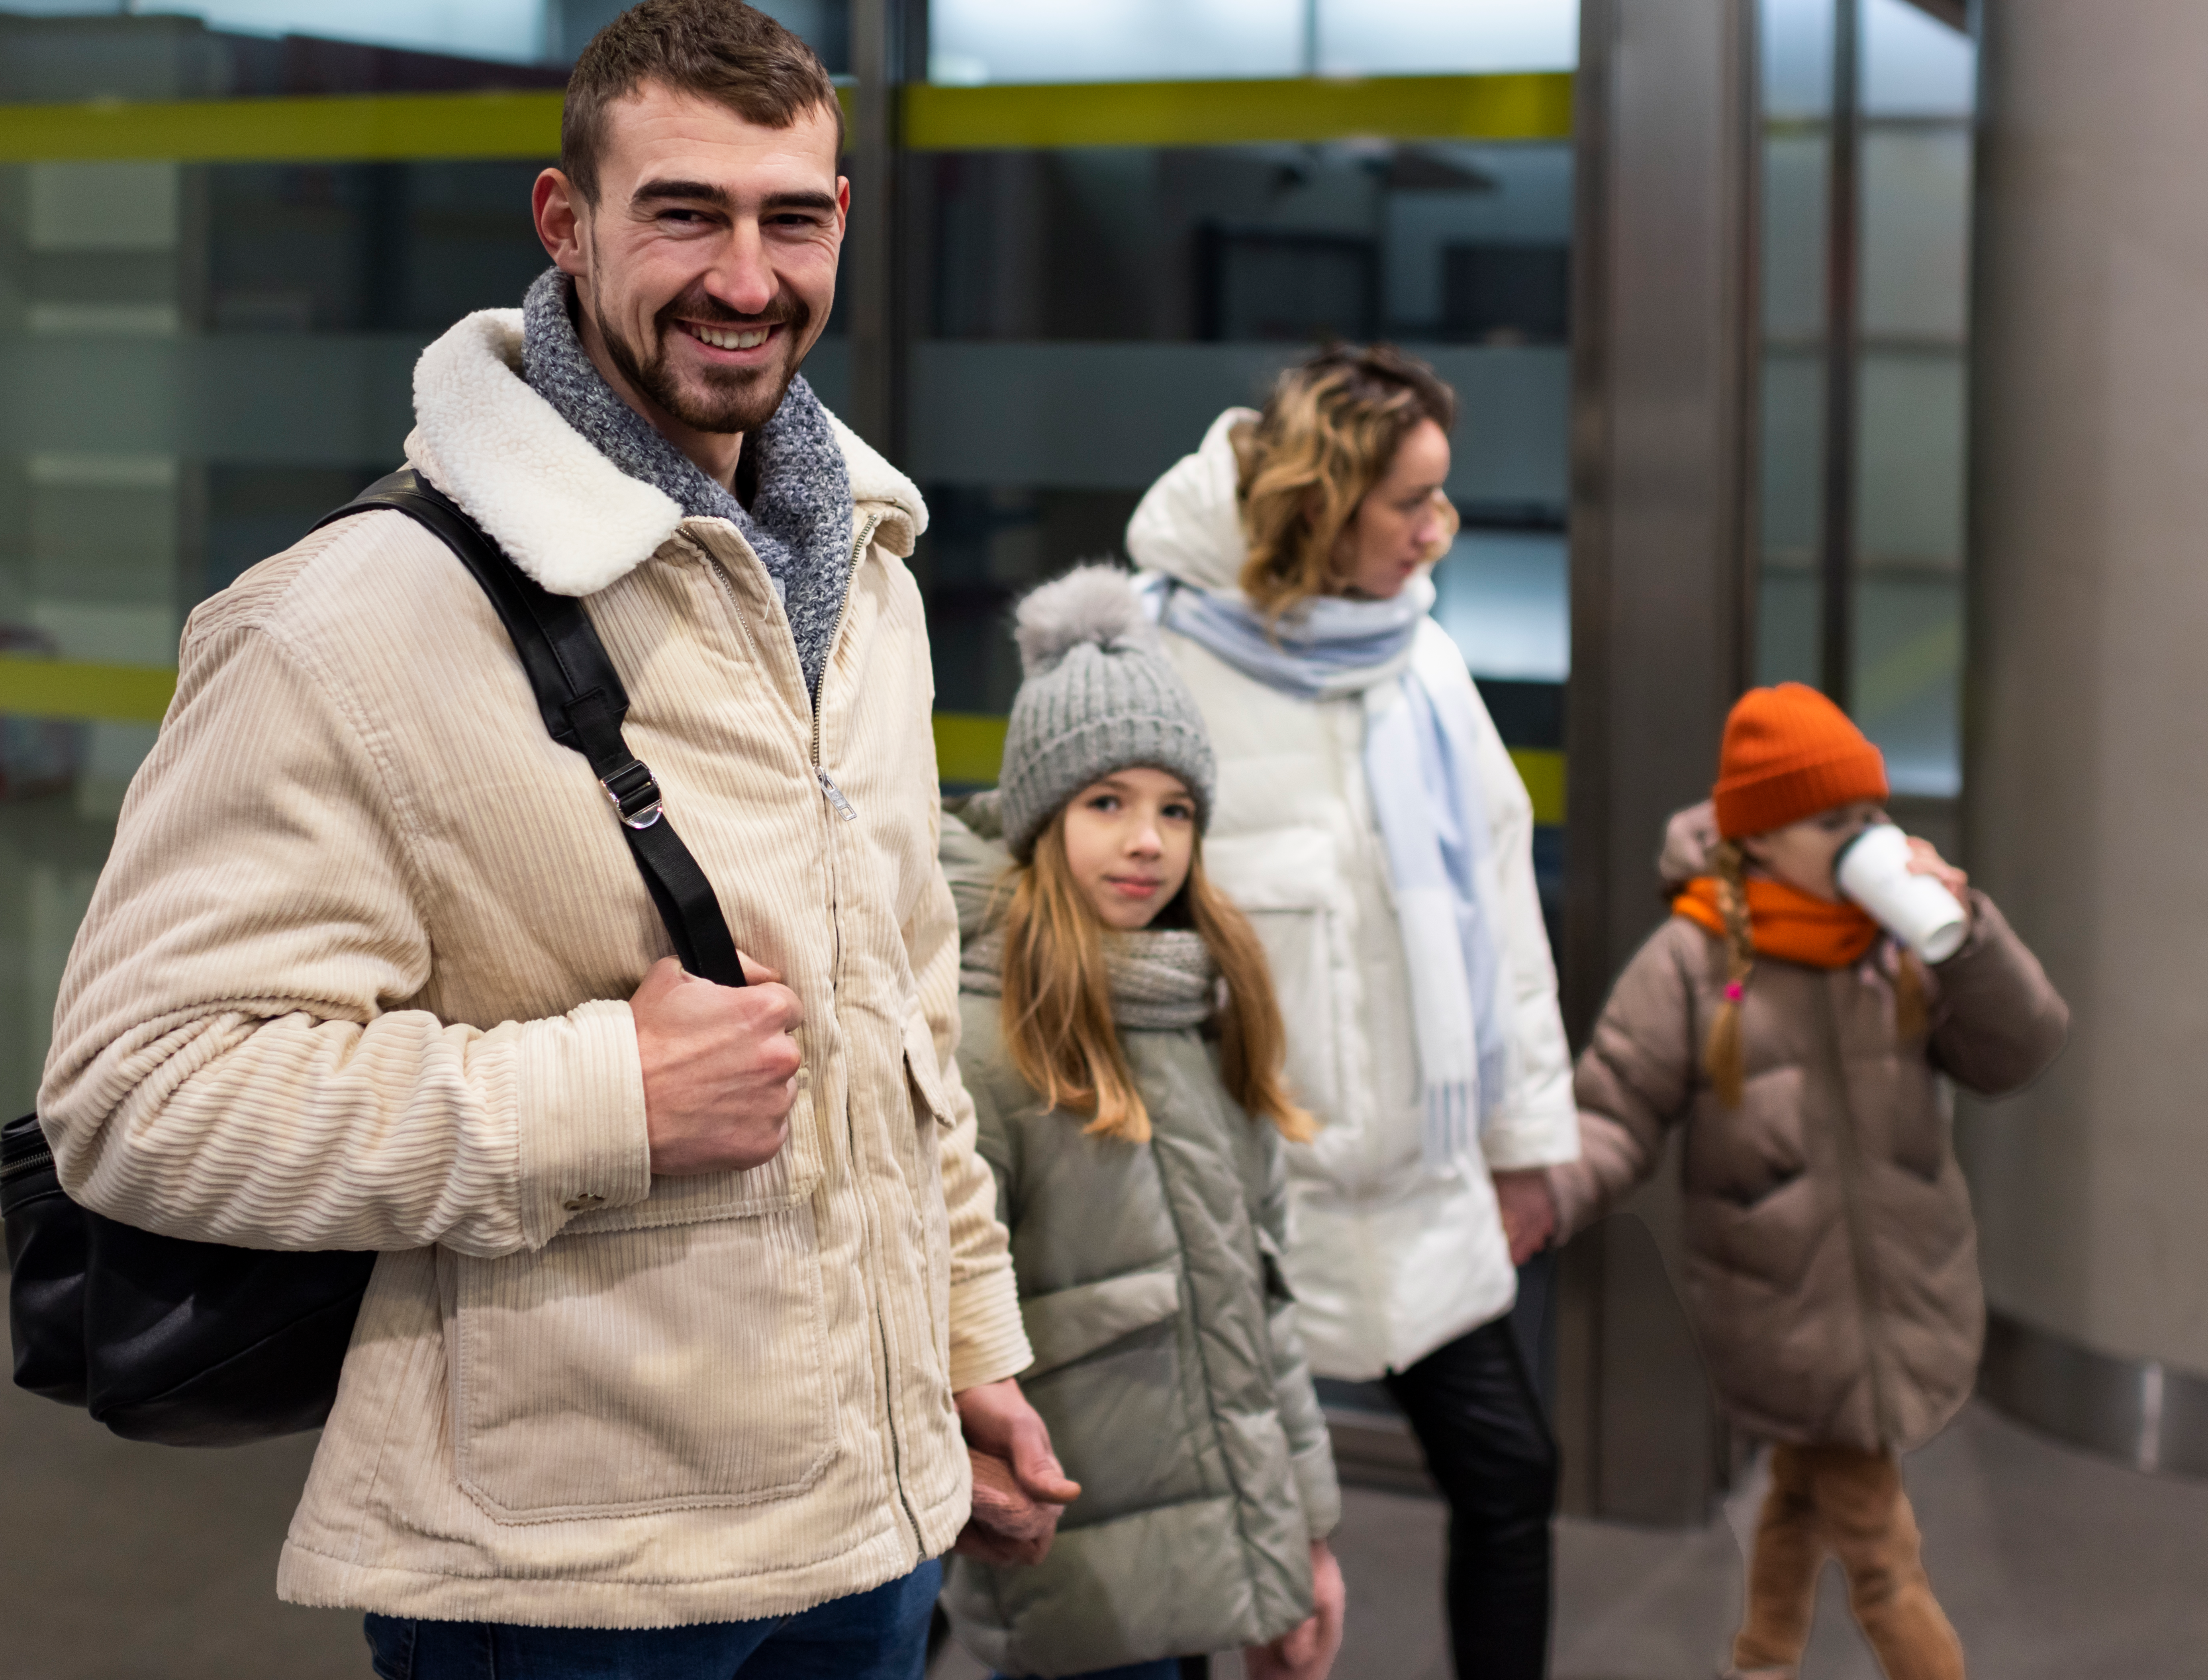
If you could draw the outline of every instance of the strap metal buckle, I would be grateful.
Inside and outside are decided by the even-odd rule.
[[[647,766],[639,761],[633,760],[601,781],[601,785],[624,825],[634,830],[646,829],[660,820],[663,812],[661,791]]]

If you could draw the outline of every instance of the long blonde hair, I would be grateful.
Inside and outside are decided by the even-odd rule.
[[[1755,962],[1751,915],[1747,899],[1745,851],[1737,840],[1721,841],[1711,853],[1720,913],[1725,924],[1727,969],[1725,993],[1707,1032],[1703,1069],[1716,1095],[1728,1108],[1740,1106],[1745,1083],[1744,1052],[1740,1019],[1741,1001]],[[1899,947],[1893,978],[1896,1036],[1904,1044],[1923,1038],[1929,1029],[1925,972],[1913,952]]]
[[[1403,438],[1425,419],[1449,431],[1457,415],[1455,393],[1427,365],[1387,345],[1334,346],[1281,375],[1258,418],[1232,434],[1239,467],[1238,495],[1246,550],[1239,587],[1256,610],[1274,621],[1311,597],[1329,593],[1340,582],[1333,558],[1341,537],[1368,494],[1390,470]],[[1444,500],[1446,530],[1427,561],[1440,558],[1456,532],[1457,515]]]
[[[1108,933],[1076,882],[1065,851],[1063,807],[1035,840],[1031,861],[1013,870],[1003,927],[1002,1029],[1014,1067],[1048,1107],[1092,1116],[1083,1131],[1142,1144],[1152,1136],[1149,1113],[1126,1061],[1114,1023],[1104,944]],[[1292,1101],[1284,1077],[1286,1033],[1262,946],[1247,919],[1207,878],[1197,837],[1183,891],[1164,915],[1180,907],[1211,954],[1224,983],[1224,998],[1208,1024],[1220,1042],[1220,1072],[1228,1094],[1251,1118],[1269,1120],[1291,1140],[1307,1141],[1317,1133],[1311,1117]]]

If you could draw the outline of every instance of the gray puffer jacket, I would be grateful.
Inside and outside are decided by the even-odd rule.
[[[1282,1277],[1287,1191],[1278,1132],[1233,1104],[1197,1023],[1208,1005],[1183,1005],[1179,1026],[1128,1024],[1170,1019],[1173,1007],[1114,972],[1122,1046],[1153,1121],[1148,1146],[1083,1134],[1083,1118],[1043,1108],[1004,1052],[988,910],[1008,857],[999,843],[993,795],[946,807],[941,850],[967,943],[960,1066],[979,1113],[980,1151],[997,1175],[999,1215],[1010,1229],[1023,1312],[1036,1358],[1020,1379],[1082,1496],[1065,1513],[1048,1559],[1035,1568],[997,1568],[954,1556],[943,1601],[962,1644],[1005,1675],[1052,1677],[1233,1648],[1275,1638],[1311,1613],[1309,1544],[1333,1529],[1341,1507],[1329,1446]],[[1135,935],[1122,943],[1139,960],[1143,941],[1171,935]]]
[[[1563,1236],[1586,1227],[1657,1168],[1668,1129],[1683,1128],[1684,1260],[1681,1292],[1717,1395],[1731,1418],[1755,1436],[1783,1442],[1908,1450],[1937,1433],[1969,1395],[1978,1364],[1985,1317],[1968,1191],[1954,1152],[1946,1081],[1989,1097],[2014,1090],[2037,1075],[2062,1047],[2067,1011],[2032,955],[1984,894],[1972,891],[1971,934],[1953,957],[1928,970],[1929,1031],[1908,1041],[1896,1034],[1896,947],[1883,938],[1854,966],[1829,969],[1760,957],[1739,1006],[1747,1083],[1737,1108],[1718,1098],[1702,1070],[1702,1051],[1728,975],[1725,942],[1678,915],[1653,933],[1620,976],[1576,1068],[1582,1158],[1549,1171]],[[1700,870],[1712,831],[1706,805],[1675,818],[1662,869],[1674,889]]]

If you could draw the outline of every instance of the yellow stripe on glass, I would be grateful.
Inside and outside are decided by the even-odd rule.
[[[1572,77],[1568,72],[1449,76],[909,87],[905,93],[905,145],[920,151],[1307,142],[1357,138],[1511,141],[1566,139],[1571,131]],[[0,105],[0,165],[52,161],[315,162],[553,158],[557,153],[562,94],[555,90],[137,103],[108,100],[66,105]],[[848,112],[850,90],[838,89]]]
[[[999,780],[1008,718],[1003,716],[938,713],[933,718],[939,777],[945,783],[993,785]]]
[[[0,715],[65,720],[144,723],[160,723],[174,693],[177,673],[173,669],[0,655]]]
[[[1571,133],[1572,77],[1568,72],[1452,76],[1227,81],[956,87],[915,86],[906,94],[905,142],[918,151],[1154,146],[1189,147],[1266,142],[1314,142],[1357,138],[1509,141],[1564,139]]]
[[[177,674],[173,669],[0,655],[0,716],[111,723],[157,723],[162,720],[174,693]],[[946,783],[993,785],[999,777],[1008,719],[1003,716],[937,712],[933,720],[939,777]],[[1519,748],[1510,753],[1531,796],[1538,824],[1561,825],[1565,816],[1565,755],[1560,751]]]

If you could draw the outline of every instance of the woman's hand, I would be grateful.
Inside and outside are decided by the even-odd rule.
[[[1931,843],[1921,837],[1909,837],[1911,855],[1907,866],[1911,873],[1929,876],[1935,879],[1953,895],[1964,909],[1967,923],[1971,912],[1968,877],[1965,872],[1944,860]]]
[[[1245,1680],[1325,1680],[1341,1646],[1347,1592],[1338,1563],[1324,1541],[1314,1541],[1310,1547],[1315,1602],[1311,1616],[1268,1645],[1246,1647],[1243,1653]]]
[[[1546,1246],[1555,1234],[1557,1221],[1556,1207],[1545,1168],[1498,1171],[1492,1174],[1497,1203],[1513,1264],[1520,1266]]]

